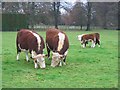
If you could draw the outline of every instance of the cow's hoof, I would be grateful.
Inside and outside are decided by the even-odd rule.
[[[63,65],[66,65],[65,61],[64,63],[63,61]]]
[[[26,61],[29,62],[30,62],[30,60]]]
[[[54,67],[56,66],[51,65],[51,67],[55,68]]]

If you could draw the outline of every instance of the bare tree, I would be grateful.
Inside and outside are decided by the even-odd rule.
[[[58,28],[58,20],[59,14],[60,2],[53,2],[54,12],[55,25],[55,28],[59,29]]]
[[[30,17],[29,17],[31,24],[31,29],[35,30],[34,29],[34,23],[35,11],[35,2],[32,2],[30,13]]]
[[[90,30],[91,18],[91,14],[92,2],[87,2],[87,26],[86,31]]]

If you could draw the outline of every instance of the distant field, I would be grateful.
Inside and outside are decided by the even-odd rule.
[[[65,31],[68,36],[70,44],[70,46],[67,59],[66,61],[67,65],[65,66],[53,68],[50,66],[50,62],[46,57],[46,65],[47,65],[46,69],[34,69],[34,64],[32,59],[31,58],[30,62],[25,61],[25,54],[21,53],[20,57],[20,61],[16,61],[16,43],[15,45],[16,37],[16,32],[2,32],[3,37],[2,38],[2,87],[5,88],[117,88],[118,84],[118,31],[106,30],[98,30],[94,31]],[[101,47],[96,46],[95,48],[90,48],[89,46],[91,45],[87,45],[87,48],[83,49],[77,39],[77,35],[80,34],[86,33],[90,33],[93,32],[99,32],[101,35]],[[41,31],[43,32],[37,32],[46,39],[45,38],[45,32]],[[46,48],[45,50],[45,55],[46,53]]]

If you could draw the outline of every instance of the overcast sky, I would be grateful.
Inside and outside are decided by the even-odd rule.
[[[67,4],[66,7],[71,7],[72,8],[74,6],[75,2],[81,2],[86,3],[88,1],[86,0],[64,0],[66,1],[62,0],[60,1],[65,2],[69,2],[70,3],[69,6]],[[62,14],[67,13],[62,7],[60,10],[60,11]],[[64,5],[65,5],[65,4],[64,3]]]

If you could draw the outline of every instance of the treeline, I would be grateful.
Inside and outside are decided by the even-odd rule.
[[[55,3],[51,2],[2,2],[2,12],[3,16],[6,14],[22,14],[28,17],[27,18],[26,24],[25,26],[27,25],[31,27],[32,28],[34,28],[35,25],[55,25],[57,29],[57,25],[68,25],[72,26],[72,25],[76,26],[80,26],[81,28],[79,29],[84,29],[82,28],[86,26],[88,27],[92,26],[93,27],[97,27],[107,29],[117,29],[118,27],[118,3],[116,2],[86,2],[88,3],[77,2],[73,4],[66,2],[59,2]],[[22,21],[26,22],[22,19],[19,21],[21,21],[20,23],[22,23]],[[10,18],[8,19],[11,21],[12,18]],[[13,23],[17,23],[15,22],[10,22]],[[3,20],[5,20],[4,18]]]

